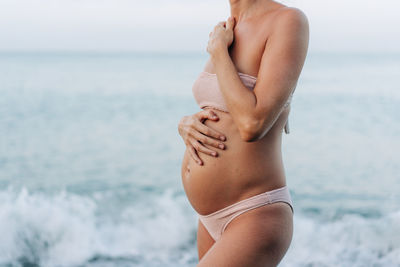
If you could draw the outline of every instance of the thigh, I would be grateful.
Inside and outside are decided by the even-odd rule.
[[[198,220],[197,240],[198,256],[200,261],[201,259],[212,246],[215,242],[199,219]]]
[[[249,266],[256,267],[277,266],[287,251],[291,242],[293,230],[293,216],[290,208],[286,203],[278,202],[256,208],[242,214],[234,219],[227,227],[221,237],[204,256],[197,267],[238,267]]]

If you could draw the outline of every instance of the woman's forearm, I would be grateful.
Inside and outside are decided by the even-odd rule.
[[[256,96],[253,92],[244,85],[239,76],[235,66],[231,59],[227,48],[221,47],[210,56],[213,63],[217,77],[220,89],[222,93],[228,109],[243,139],[246,140],[251,133],[249,131],[254,128],[255,120],[253,114],[254,113],[257,101]]]

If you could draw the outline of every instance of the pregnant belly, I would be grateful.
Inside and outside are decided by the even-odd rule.
[[[228,113],[220,112],[216,111],[220,119],[217,121],[206,120],[204,124],[224,134],[228,138],[225,142],[226,148],[222,150],[206,145],[205,146],[219,153],[217,158],[203,153],[198,153],[204,163],[200,165],[193,160],[187,148],[183,158],[181,173],[183,186],[189,201],[194,209],[200,214],[208,214],[227,206],[241,199],[285,185],[285,180],[280,151],[280,141],[271,136],[255,142],[246,142],[242,140],[237,129]]]

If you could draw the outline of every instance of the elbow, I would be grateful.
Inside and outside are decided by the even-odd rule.
[[[259,129],[260,129],[259,124],[260,126],[259,122],[255,121],[249,121],[245,123],[240,128],[240,135],[242,140],[246,142],[254,142],[260,139],[261,137],[261,135]]]
[[[257,135],[250,133],[243,133],[245,134],[241,134],[241,139],[246,142],[254,142],[260,139],[257,136]]]

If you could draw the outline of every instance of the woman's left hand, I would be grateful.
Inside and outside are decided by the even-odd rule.
[[[214,29],[209,35],[209,39],[207,48],[207,52],[211,55],[215,53],[220,49],[226,49],[232,44],[234,37],[234,35],[233,30],[235,25],[235,21],[233,17],[229,17],[227,21],[222,21],[217,24],[214,28]]]

